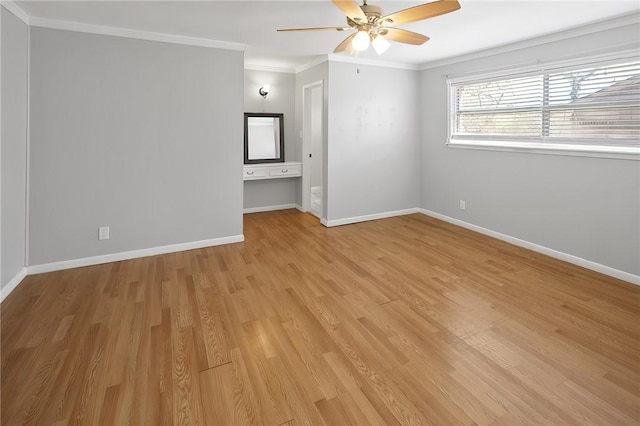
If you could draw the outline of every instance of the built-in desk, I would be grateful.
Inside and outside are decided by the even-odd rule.
[[[283,178],[298,177],[302,176],[302,162],[284,162],[282,163],[274,163],[254,164],[244,165],[243,176],[243,180],[258,180]]]

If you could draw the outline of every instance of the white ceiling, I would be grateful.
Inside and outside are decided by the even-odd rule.
[[[21,1],[15,2],[32,17],[60,20],[193,37],[246,44],[246,64],[293,69],[331,52],[349,33],[336,32],[277,33],[275,29],[323,26],[340,26],[345,24],[344,14],[328,0],[262,1]],[[410,46],[396,43],[379,59],[415,65],[469,53],[639,12],[640,0],[459,0],[461,9],[452,13],[399,27],[428,35],[432,40],[421,46]],[[427,1],[384,1],[370,0],[369,3],[381,6],[386,14],[421,4]],[[370,48],[363,56],[368,59],[379,58]]]

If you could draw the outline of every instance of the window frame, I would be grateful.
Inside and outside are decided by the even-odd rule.
[[[552,143],[545,141],[543,136],[537,141],[532,138],[511,137],[499,140],[492,140],[492,138],[455,136],[456,124],[456,86],[466,83],[477,83],[549,73],[555,73],[573,69],[577,67],[604,66],[628,60],[635,61],[640,61],[640,54],[636,49],[610,54],[593,56],[587,56],[571,60],[551,61],[543,63],[539,61],[534,65],[500,69],[495,71],[473,72],[456,76],[446,76],[448,106],[447,111],[447,138],[446,143],[449,148],[474,149],[481,150],[522,152],[540,154],[566,155],[635,160],[640,162],[640,147],[600,145],[597,141],[605,141],[605,138],[589,138],[586,144],[577,139],[575,144],[567,143]]]

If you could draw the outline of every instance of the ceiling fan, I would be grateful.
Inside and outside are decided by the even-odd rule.
[[[353,0],[331,0],[346,16],[348,27],[326,27],[277,29],[281,32],[334,30],[341,31],[355,31],[335,48],[334,53],[346,51],[352,54],[366,50],[371,44],[378,55],[382,55],[390,46],[389,40],[414,45],[420,45],[429,40],[428,36],[394,27],[396,25],[419,21],[455,11],[461,7],[457,0],[438,0],[403,10],[387,15],[383,15],[383,10],[377,6],[367,4],[367,0],[363,0],[363,4],[359,5]]]

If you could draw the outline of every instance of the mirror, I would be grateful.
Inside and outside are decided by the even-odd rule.
[[[284,138],[283,113],[244,113],[244,164],[284,162]]]

